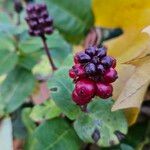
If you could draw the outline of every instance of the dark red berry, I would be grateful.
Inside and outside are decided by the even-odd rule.
[[[89,79],[82,79],[78,81],[75,86],[76,91],[79,96],[84,98],[85,96],[88,97],[93,97],[95,94],[95,85],[94,81],[93,81]]]
[[[29,33],[31,36],[35,36],[34,33],[34,31],[30,29],[29,32]]]
[[[76,91],[75,89],[72,93],[72,98],[73,100],[76,104],[81,106],[86,104],[90,102],[91,101],[91,97],[84,97],[84,98],[79,96]]]
[[[104,75],[104,77],[103,78],[106,83],[111,83],[115,81],[118,77],[117,72],[115,69],[111,68],[109,69],[108,69]]]
[[[51,34],[53,31],[53,19],[49,16],[47,8],[45,4],[29,4],[27,7],[27,17],[25,18],[30,29],[32,29],[32,31],[29,31],[30,35],[39,36],[44,37],[45,34]]]
[[[35,29],[36,29],[38,23],[35,21],[31,21],[29,22],[30,28]]]
[[[86,74],[91,75],[96,73],[96,68],[95,64],[91,63],[90,63],[85,66],[85,70]]]
[[[106,56],[101,59],[101,64],[105,66],[103,67],[110,68],[112,66],[112,62],[113,62],[112,58],[110,56]]]
[[[116,59],[112,57],[111,56],[112,60],[112,68],[115,68],[116,66]]]
[[[112,96],[113,88],[111,84],[104,84],[99,82],[95,85],[97,85],[96,95],[100,97],[101,98],[106,99]]]
[[[95,95],[95,89],[96,87],[94,81],[93,81],[89,79],[82,79],[80,80],[76,83],[74,92],[75,92],[74,94],[79,97],[83,101],[82,104],[79,102],[78,103],[80,105],[86,104],[88,100],[88,103]],[[74,101],[76,101],[76,104],[78,100],[79,99],[75,99],[75,97],[73,97]]]
[[[43,11],[47,9],[47,8],[46,4],[42,3],[41,5],[40,3],[40,6]]]
[[[77,64],[79,63],[77,53],[74,57],[74,63]]]
[[[82,65],[78,64],[76,64],[76,66],[75,64],[69,72],[69,74],[71,78],[75,78],[80,77],[78,78],[85,77],[85,71]]]
[[[14,0],[14,8],[17,13],[21,13],[22,9],[23,11],[23,6],[21,1],[19,0]]]
[[[29,4],[26,9],[27,13],[29,14],[34,12],[35,10],[35,8],[33,4]]]
[[[89,46],[85,51],[85,53],[91,56],[94,56],[96,53],[96,47],[92,46]]]
[[[86,63],[90,61],[91,59],[91,57],[87,54],[83,52],[81,52],[77,54],[78,60],[80,63]]]
[[[114,69],[116,65],[116,61],[113,57],[107,56],[107,51],[106,47],[100,47],[98,48],[94,46],[90,46],[83,52],[77,53],[74,57],[74,62],[75,64],[69,72],[69,76],[74,79],[73,80],[76,85],[74,90],[72,94],[72,98],[74,102],[79,105],[84,105],[90,102],[95,95],[99,96],[101,98],[106,99],[112,96],[113,88],[111,84],[110,83],[114,82],[117,78],[117,71]]]
[[[69,73],[70,78],[75,78],[76,76],[76,74],[74,70],[72,68],[71,70],[70,68]]]
[[[47,10],[42,12],[41,13],[41,17],[45,18],[44,19],[48,18],[48,14]]]
[[[95,56],[92,58],[92,62],[95,64],[99,64],[100,62],[100,61],[99,57]]]
[[[97,68],[98,74],[99,72],[102,76],[106,71],[103,65],[99,64],[98,66],[97,64]]]
[[[48,27],[44,29],[44,32],[47,34],[51,34],[53,32],[53,28],[49,27]]]
[[[97,49],[97,57],[101,58],[105,56],[106,56],[106,48],[105,47],[101,47]]]
[[[40,36],[42,34],[40,30],[34,30],[34,35],[36,36]]]

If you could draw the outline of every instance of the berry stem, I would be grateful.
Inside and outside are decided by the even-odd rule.
[[[20,17],[20,13],[17,13],[17,24],[15,25],[19,26],[21,24]]]
[[[41,36],[43,43],[45,52],[46,52],[49,62],[52,68],[53,72],[56,70],[57,70],[57,68],[54,63],[52,59],[51,55],[49,51],[48,46],[46,41],[46,37],[44,36],[45,35]]]
[[[87,110],[87,104],[80,106],[81,110],[81,111],[85,112],[89,112]]]

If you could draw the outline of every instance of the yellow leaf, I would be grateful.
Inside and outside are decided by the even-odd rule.
[[[108,53],[113,56],[117,58],[118,65],[117,67],[119,78],[114,84],[114,98],[116,101],[112,109],[113,110],[121,109],[125,109],[126,114],[129,124],[133,124],[138,116],[139,110],[148,85],[149,85],[150,63],[149,65],[150,43],[150,27],[144,28],[150,24],[150,18],[149,20],[150,12],[150,1],[148,0],[107,0],[93,0],[93,9],[95,17],[96,24],[97,26],[114,28],[118,27],[122,28],[124,33],[120,36],[111,40],[107,41],[104,43],[108,48]],[[126,64],[121,63],[127,63]]]
[[[136,63],[136,67],[131,65],[119,64],[117,69],[118,69],[119,78],[114,84],[114,99],[118,99],[115,102],[115,103],[112,108],[112,112],[113,111],[120,109],[128,109],[128,111],[125,111],[129,124],[130,125],[135,122],[136,119],[138,115],[141,104],[144,98],[145,93],[150,82],[150,63],[149,59],[147,62],[147,58],[143,57],[143,61],[142,58],[140,60],[138,65]],[[130,116],[129,114],[135,114]],[[139,63],[140,62],[141,62],[141,64]]]
[[[141,29],[150,24],[150,18],[149,20],[150,12],[150,1],[148,0],[106,0],[93,0],[93,9],[95,17],[96,25],[99,26],[114,28],[116,27],[120,27],[124,29],[126,29],[130,27],[136,28],[140,28]]]
[[[141,57],[141,54],[140,56],[133,59],[124,63],[125,64],[131,64],[135,66],[140,66],[144,64],[145,63],[146,63],[150,62],[150,53],[148,54],[144,55],[146,56]]]

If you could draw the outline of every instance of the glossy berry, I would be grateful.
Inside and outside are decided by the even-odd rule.
[[[84,97],[84,98],[77,94],[76,90],[75,89],[72,93],[72,98],[75,103],[80,106],[85,105],[91,101],[91,97]]]
[[[115,68],[116,66],[116,59],[112,57],[111,56],[112,62],[112,66],[110,67]]]
[[[77,56],[79,63],[86,63],[90,61],[91,59],[91,57],[87,54],[83,52],[81,52],[77,54]]]
[[[101,64],[106,68],[107,68],[111,67],[113,62],[112,57],[108,56],[106,56],[101,59]]]
[[[96,95],[100,97],[101,98],[106,99],[112,96],[113,88],[111,84],[106,84],[98,82],[96,85],[97,85]]]
[[[14,9],[17,13],[21,13],[22,9],[23,11],[23,6],[21,0],[14,0]]]
[[[105,47],[101,47],[97,49],[97,57],[101,58],[105,56],[106,56],[106,48]]]
[[[76,64],[76,65],[72,67],[73,68],[69,70],[69,76],[72,78],[80,77],[84,77],[85,75],[85,71],[82,65],[78,64]]]
[[[75,86],[73,97],[72,97],[75,102],[79,105],[82,105],[87,103],[88,100],[88,102],[94,97],[96,88],[95,84],[92,80],[88,79],[82,79],[78,81]],[[79,98],[78,98],[79,96],[81,100],[82,98],[82,103],[80,100],[78,103]]]
[[[109,84],[113,82],[118,78],[117,73],[116,69],[115,71],[116,64],[116,60],[112,57],[107,55],[107,51],[106,47],[103,46],[99,47],[94,46],[90,46],[83,52],[77,53],[74,57],[74,63],[75,65],[69,71],[69,76],[74,79],[75,86],[74,90],[72,94],[72,98],[74,102],[79,105],[85,105],[90,102],[92,98],[96,95],[100,97],[101,98],[106,99],[112,96],[113,88],[111,84]]]
[[[100,65],[97,65],[97,72],[101,75],[103,75],[106,71],[103,65],[102,64],[98,64]]]
[[[78,56],[76,54],[74,57],[74,63],[77,64],[79,63]]]
[[[111,68],[109,69],[108,69],[104,75],[104,77],[103,78],[106,83],[111,83],[115,81],[118,77],[117,72],[115,69]]]
[[[26,11],[27,13],[27,17],[25,18],[27,23],[29,27],[29,34],[32,36],[39,36],[44,37],[45,34],[51,34],[53,31],[53,19],[49,16],[46,5],[44,4],[29,4],[27,7]]]
[[[94,56],[96,53],[96,48],[92,46],[89,46],[85,51],[85,53],[89,55],[90,56]]]
[[[86,74],[91,75],[96,73],[96,68],[95,64],[91,63],[90,63],[85,66],[85,70]]]

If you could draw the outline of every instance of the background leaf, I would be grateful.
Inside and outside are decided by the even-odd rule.
[[[63,61],[68,55],[71,51],[71,47],[63,38],[59,33],[60,32],[56,31],[50,36],[47,36],[47,43],[53,59],[54,59],[55,64],[59,67],[62,63]],[[27,54],[32,53],[36,51],[43,50],[43,43],[42,43],[41,39],[37,37],[35,38],[31,37],[27,34],[26,36],[26,33],[19,44],[19,48],[22,52]],[[44,53],[45,55],[44,51],[42,51]]]
[[[81,143],[78,137],[73,129],[65,120],[56,118],[58,119],[52,119],[54,120],[47,121],[41,124],[36,130],[34,134],[34,138],[35,137],[37,141],[37,145],[35,147],[36,150],[42,150],[40,149],[51,150],[49,149],[58,150],[79,150],[81,145],[80,145]]]
[[[95,99],[89,104],[87,109],[88,111],[88,113],[84,113],[78,117],[74,124],[74,127],[79,137],[85,142],[95,143],[95,141],[93,137],[94,133],[96,137],[95,137],[97,141],[96,141],[99,146],[105,147],[109,147],[115,145],[119,143],[119,140],[116,134],[117,130],[118,131],[123,134],[126,134],[127,132],[127,123],[124,115],[122,111],[119,111],[111,112],[111,108],[113,103],[111,100],[103,100],[98,98],[96,99]],[[99,133],[99,137],[98,139],[98,135]]]
[[[48,9],[50,13],[54,19],[54,26],[63,34],[66,39],[74,43],[76,42],[80,42],[89,30],[93,25],[93,16],[91,8],[91,0],[84,0],[80,1],[80,0],[73,1],[67,0],[63,1],[57,0],[45,0],[47,4],[48,8]]]
[[[24,69],[20,68],[16,68],[16,69],[9,73],[6,79],[2,84],[0,88],[1,88],[0,99],[0,105],[3,109],[4,112],[8,113],[12,112],[18,108],[26,99],[31,93],[34,87],[35,80],[32,74],[28,71]]]
[[[37,121],[41,121],[51,119],[59,116],[61,112],[60,110],[53,101],[54,100],[47,100],[49,101],[45,101],[44,104],[39,105],[35,105],[32,109],[30,116],[31,119],[32,117],[32,120]]]
[[[8,118],[4,118],[0,123],[0,141],[1,149],[6,150],[12,150],[13,144],[12,128],[11,120],[8,116]]]
[[[15,52],[11,52],[6,50],[0,50],[0,75],[5,74],[3,73],[7,73],[13,69],[17,63],[18,57],[16,53]]]
[[[56,72],[55,73],[52,78],[49,79],[48,86],[51,91],[51,94],[52,98],[58,107],[62,110],[65,115],[71,119],[75,119],[80,112],[81,112],[79,107],[74,103],[73,102],[71,96],[73,89],[73,84],[71,80],[68,76],[68,74],[69,68],[65,67],[61,67],[61,69],[60,69]]]

